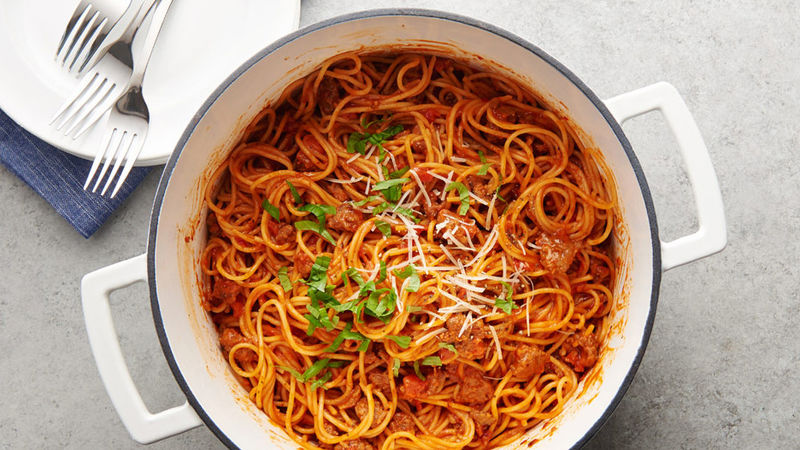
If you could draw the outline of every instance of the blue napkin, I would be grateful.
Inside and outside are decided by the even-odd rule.
[[[37,138],[18,125],[0,109],[0,162],[37,192],[85,238],[89,238],[125,200],[149,172],[151,167],[134,168],[129,174],[124,184],[113,200],[102,196],[97,193],[86,192],[82,188],[92,162],[74,156],[59,150]]]

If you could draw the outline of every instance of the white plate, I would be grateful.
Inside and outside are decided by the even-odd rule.
[[[152,56],[143,85],[143,93],[151,113],[151,121],[145,144],[136,165],[156,165],[166,161],[191,118],[214,89],[236,68],[269,43],[297,28],[299,22],[300,0],[175,0],[170,9]],[[54,63],[54,54],[65,26],[77,2],[60,0],[3,0],[0,4],[0,108],[21,126],[48,143],[82,158],[93,159],[101,139],[106,119],[102,118],[93,129],[77,139],[68,138],[53,130],[49,123],[56,110],[71,94],[78,81]],[[120,0],[120,13],[128,3]]]

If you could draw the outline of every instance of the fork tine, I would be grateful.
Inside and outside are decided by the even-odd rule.
[[[116,145],[107,147],[104,159],[103,166],[100,170],[100,175],[98,175],[94,182],[94,186],[92,186],[92,192],[96,192],[108,169],[125,146],[125,143],[130,134],[127,131],[117,130],[119,134],[119,141]]]
[[[116,128],[109,127],[104,134],[103,138],[100,140],[101,144],[96,154],[84,185],[82,189],[86,190],[90,184],[96,171],[104,157],[106,150],[111,147],[111,143],[116,133]]]
[[[131,136],[127,146],[121,146],[117,153],[113,168],[112,169],[101,192],[101,196],[105,194],[116,174],[120,168],[123,161],[132,147],[133,147],[137,140],[138,135],[127,132]],[[125,149],[123,152],[123,148]]]
[[[100,75],[95,72],[93,76],[86,76],[82,78],[77,89],[75,90],[75,94],[70,101],[65,101],[56,113],[51,119],[50,124],[51,125],[61,118],[62,122],[55,128],[58,130],[64,126],[64,121],[69,120],[75,112],[73,106],[80,105],[82,106],[83,102],[78,103],[78,100],[87,95],[91,95],[99,86],[99,79]],[[70,114],[66,114],[69,110]],[[98,84],[98,86],[93,85]]]
[[[84,24],[77,38],[64,59],[62,66],[69,67],[73,64],[75,59],[82,49],[89,34],[93,29],[93,25],[100,17],[100,11],[95,11]]]
[[[110,196],[113,199],[121,187],[123,186],[126,179],[144,146],[144,139],[147,137],[137,134],[133,136],[140,138],[138,143],[137,141],[125,155],[125,165],[116,183],[115,187]]]
[[[111,95],[116,85],[109,80],[104,80],[104,82],[100,87],[95,94],[84,106],[80,115],[75,118],[72,125],[63,133],[68,136],[81,125],[80,132],[73,135],[73,140],[82,134],[102,116],[112,105],[115,98]]]
[[[104,177],[104,176],[112,162],[113,158],[119,153],[128,134],[126,131],[116,130],[119,134],[119,141],[114,145],[110,145],[105,149],[103,166],[98,176],[95,180],[94,186],[92,188],[92,192],[96,192],[96,191]]]
[[[75,10],[64,31],[56,53],[56,61],[62,60],[73,46],[75,37],[79,34],[81,27],[84,23],[91,8],[91,5],[82,1]]]
[[[82,43],[80,50],[76,55],[74,59],[69,66],[68,71],[72,73],[78,73],[85,63],[97,48],[96,43],[101,35],[104,27],[109,21],[107,18],[102,18],[99,22],[92,27],[87,38]]]

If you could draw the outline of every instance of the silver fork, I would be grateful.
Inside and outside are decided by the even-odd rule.
[[[111,19],[117,9],[113,7],[119,0],[81,0],[72,15],[59,42],[56,52],[56,62],[71,72],[77,70],[77,74],[82,70],[111,30],[119,23],[128,17],[128,11],[134,8],[135,1],[130,1],[125,11],[116,22]]]
[[[113,161],[113,166],[100,195],[105,194],[115,176],[124,161],[124,167],[111,194],[111,199],[115,196],[123,184],[143,147],[149,124],[149,112],[142,93],[142,83],[148,62],[165,17],[173,0],[155,0],[145,14],[152,15],[150,23],[141,46],[133,54],[133,70],[126,90],[115,103],[108,120],[109,126],[101,142],[101,146],[94,160],[83,188],[88,188],[99,166],[103,161],[103,165],[91,191],[95,192]]]
[[[125,28],[117,40],[110,45],[106,53],[81,79],[72,97],[63,103],[51,120],[51,124],[55,124],[55,129],[75,139],[89,129],[111,106],[128,83],[133,74],[133,39],[142,24],[145,15],[152,7],[155,0],[148,0],[144,2],[136,1],[137,8],[130,12],[134,17]]]

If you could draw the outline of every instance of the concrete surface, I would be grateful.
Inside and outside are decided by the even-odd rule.
[[[800,376],[799,286],[800,226],[800,105],[800,23],[795,2],[599,1],[337,1],[303,1],[302,25],[363,8],[398,5],[436,8],[470,15],[503,27],[537,44],[570,68],[604,99],[660,80],[671,81],[683,95],[706,139],[722,187],[729,225],[729,246],[722,254],[665,273],[653,332],[645,358],[626,397],[587,448],[797,448],[800,443]],[[0,362],[0,448],[135,448],[106,395],[90,354],[80,307],[79,280],[84,273],[145,252],[148,216],[159,175],[155,171],[95,237],[85,241],[28,187],[0,167],[0,347]],[[667,240],[690,232],[696,225],[691,198],[673,141],[656,115],[631,121],[624,127],[643,163],[654,194],[661,228]],[[141,284],[116,293],[112,306],[123,349],[148,406],[155,411],[182,403],[182,396],[166,364],[154,333],[145,286]],[[151,448],[218,448],[222,446],[204,426],[155,444]]]

